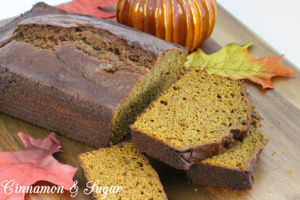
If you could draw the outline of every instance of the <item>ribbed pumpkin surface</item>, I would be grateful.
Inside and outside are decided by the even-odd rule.
[[[120,23],[137,29],[153,35],[165,40],[187,47],[190,51],[196,48],[206,40],[212,33],[216,18],[216,0],[119,0],[117,6],[117,21]]]

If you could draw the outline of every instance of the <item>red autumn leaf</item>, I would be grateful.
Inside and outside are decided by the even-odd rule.
[[[17,200],[24,199],[25,193],[15,193],[15,186],[30,186],[39,180],[47,181],[62,187],[68,191],[74,185],[73,176],[78,169],[68,165],[60,163],[52,156],[53,153],[61,151],[60,140],[52,131],[46,139],[34,139],[23,132],[19,132],[19,136],[24,144],[25,145],[25,149],[13,152],[0,152],[0,194],[1,200]],[[4,189],[5,185],[9,186],[13,184],[14,183],[13,187]],[[9,183],[7,181],[15,181]]]
[[[80,13],[83,14],[90,15],[101,18],[105,19],[109,18],[113,18],[117,15],[114,13],[112,13],[101,10],[102,7],[112,6],[116,1],[117,0],[74,0],[69,4],[61,5],[57,7],[57,8],[70,12]]]

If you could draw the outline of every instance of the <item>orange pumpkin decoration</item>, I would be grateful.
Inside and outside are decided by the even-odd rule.
[[[216,0],[118,0],[117,9],[117,21],[120,23],[137,29],[153,35],[165,40],[187,47],[191,51],[196,48],[208,38],[209,38],[213,30],[216,18]]]

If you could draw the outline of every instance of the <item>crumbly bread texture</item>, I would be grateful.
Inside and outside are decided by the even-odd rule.
[[[7,114],[31,123],[62,134],[68,137],[96,147],[103,147],[119,141],[131,131],[129,127],[135,120],[136,116],[140,113],[164,90],[178,78],[188,51],[184,48],[108,20],[104,20],[83,15],[68,13],[42,3],[37,3],[31,10],[7,25],[0,29],[0,112]]]
[[[97,181],[98,188],[106,186],[122,186],[118,193],[108,193],[105,199],[117,200],[124,199],[133,200],[137,199],[158,200],[163,200],[167,199],[166,195],[160,182],[158,175],[154,169],[153,169],[145,155],[144,155],[134,148],[133,144],[129,142],[125,142],[111,147],[112,148],[104,148],[79,155],[79,161],[87,181],[91,181],[90,185],[93,185]],[[95,199],[102,199],[104,193],[94,191],[93,195]]]
[[[209,75],[203,71],[195,69],[190,69],[185,72],[180,79],[167,90],[140,115],[137,120],[131,127],[134,144],[140,150],[176,168],[181,169],[188,170],[191,165],[196,162],[220,153],[231,147],[235,139],[241,139],[246,135],[250,121],[250,113],[249,100],[246,94],[244,82],[238,81],[233,81],[226,78],[214,75]]]
[[[253,184],[253,176],[254,168],[257,157],[264,147],[267,144],[268,140],[261,130],[261,119],[258,112],[252,104],[252,113],[251,124],[247,136],[241,141],[237,141],[232,148],[225,152],[219,155],[213,156],[212,158],[208,158],[192,166],[187,172],[189,179],[195,184],[212,186],[225,187],[237,189],[247,189],[252,188]]]

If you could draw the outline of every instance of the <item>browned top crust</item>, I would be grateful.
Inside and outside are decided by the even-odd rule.
[[[90,16],[66,12],[64,11],[48,5],[41,2],[34,5],[32,9],[19,17],[4,27],[0,29],[0,47],[4,44],[6,40],[12,37],[14,32],[16,29],[18,24],[46,24],[59,26],[64,27],[75,27],[84,25],[85,26],[92,26],[96,28],[109,30],[111,33],[116,35],[127,40],[128,45],[136,46],[136,45],[141,47],[148,51],[152,51],[155,55],[159,55],[166,50],[176,48],[180,48],[185,50],[187,49],[182,46],[167,42],[148,34],[146,34],[135,29],[125,26],[114,21],[101,19]]]

